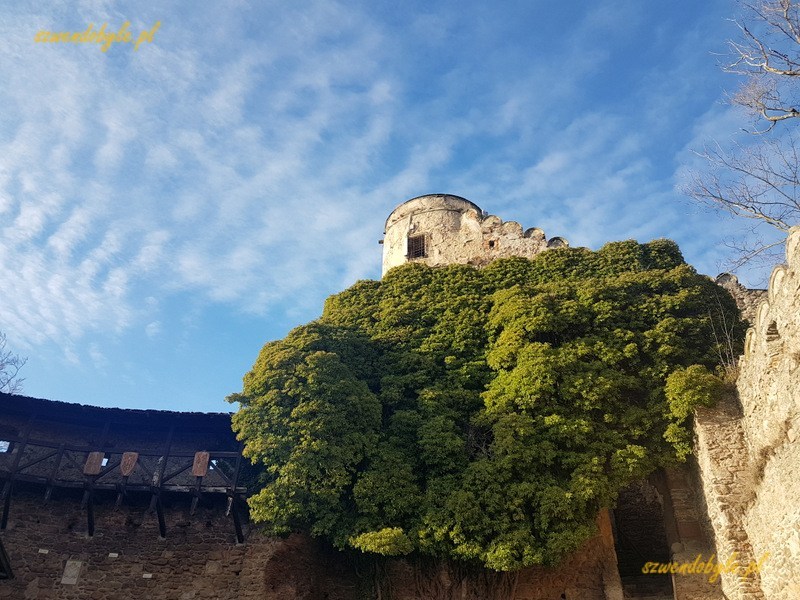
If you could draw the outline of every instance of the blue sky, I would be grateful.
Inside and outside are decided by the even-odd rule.
[[[130,2],[4,2],[0,12],[0,326],[12,348],[27,357],[25,395],[105,406],[213,411],[232,410],[223,397],[237,390],[263,344],[318,316],[325,298],[362,278],[379,278],[382,222],[395,205],[420,194],[446,192],[466,197],[491,213],[592,248],[619,239],[675,238],[688,261],[712,277],[723,270],[728,251],[723,242],[742,225],[691,205],[677,190],[687,170],[700,165],[692,152],[711,139],[727,145],[744,125],[744,117],[724,101],[738,80],[719,71],[726,40],[736,36],[732,0],[503,2],[358,2]],[[134,37],[161,22],[150,44],[114,44],[104,54],[97,44],[35,43],[39,30],[83,32],[90,23],[116,31],[127,20]],[[742,279],[758,285],[764,273],[744,273]]]

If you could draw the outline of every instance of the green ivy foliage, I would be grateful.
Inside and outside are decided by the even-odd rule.
[[[600,508],[612,506],[622,486],[686,456],[692,407],[710,402],[721,390],[711,372],[720,357],[720,322],[739,322],[735,305],[725,292],[685,263],[675,243],[662,240],[643,245],[632,241],[609,244],[596,253],[582,248],[550,250],[531,260],[516,258],[495,261],[483,269],[457,265],[435,269],[416,263],[394,268],[380,282],[363,281],[327,300],[322,317],[265,346],[244,383],[244,391],[229,398],[242,404],[232,421],[249,457],[266,468],[264,488],[250,499],[252,515],[276,535],[300,529],[329,539],[338,547],[391,556],[413,553],[463,561],[501,571],[554,563],[595,533],[595,518]]]

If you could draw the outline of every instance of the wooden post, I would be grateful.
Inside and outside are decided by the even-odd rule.
[[[242,526],[241,518],[236,506],[236,498],[234,497],[230,500],[232,500],[231,514],[232,514],[237,543],[242,544],[244,541],[243,527]]]
[[[88,495],[87,506],[87,523],[88,533],[89,537],[93,537],[95,529],[94,511],[93,498],[93,494],[91,489],[87,491]]]
[[[12,468],[11,473],[3,488],[3,496],[4,502],[2,516],[0,519],[0,530],[6,530],[10,509],[11,498],[13,491],[13,483],[15,475],[17,471],[29,439],[32,427],[37,415],[35,413],[30,416],[26,425],[21,443],[16,451],[17,453]]]
[[[44,500],[45,504],[48,503],[51,497],[54,481],[58,473],[59,468],[65,452],[65,444],[62,443],[59,448],[55,463],[49,475]]]
[[[115,507],[118,508],[121,504],[122,500],[129,477],[133,472],[138,461],[139,454],[136,452],[124,452],[120,464],[120,471],[123,477],[122,483],[117,485],[117,497],[115,503]]]
[[[166,538],[166,528],[165,519],[164,515],[163,508],[160,497],[156,498],[156,510],[159,528],[159,534],[162,539]]]
[[[192,473],[196,477],[195,490],[194,490],[190,508],[190,515],[194,515],[200,498],[202,481],[208,471],[210,456],[208,451],[200,451],[195,453],[192,469]]]
[[[2,518],[0,518],[0,530],[6,530],[10,509],[10,505],[13,488],[13,479],[10,479],[5,482],[2,493],[3,501],[3,505]]]
[[[175,427],[171,425],[168,435],[163,454],[160,460],[156,473],[154,475],[151,487],[153,494],[150,504],[149,509],[151,512],[156,509],[160,499],[161,486],[164,473],[169,457],[172,441],[174,435]]]

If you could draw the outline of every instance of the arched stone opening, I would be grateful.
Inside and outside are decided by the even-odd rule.
[[[645,479],[631,484],[620,493],[617,506],[613,511],[615,525],[614,536],[619,572],[626,598],[673,598],[672,580],[669,575],[643,574],[645,563],[670,563],[671,555],[664,522],[664,512],[663,499],[655,486]]]

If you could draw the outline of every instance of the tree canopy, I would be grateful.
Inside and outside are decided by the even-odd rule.
[[[675,243],[662,240],[643,245],[632,241],[609,244],[597,252],[567,248],[548,251],[531,260],[520,258],[499,260],[482,269],[459,265],[435,269],[416,263],[391,269],[381,281],[363,281],[328,299],[320,319],[292,330],[284,339],[267,343],[245,379],[242,393],[228,398],[242,404],[232,420],[248,456],[265,467],[263,488],[250,499],[251,515],[275,535],[300,530],[329,539],[336,546],[387,556],[418,554],[467,562],[502,571],[555,562],[595,533],[595,518],[600,508],[612,506],[622,486],[684,456],[689,452],[691,407],[710,402],[720,389],[711,371],[719,361],[723,321],[739,323],[735,304],[725,292],[685,263]]]

